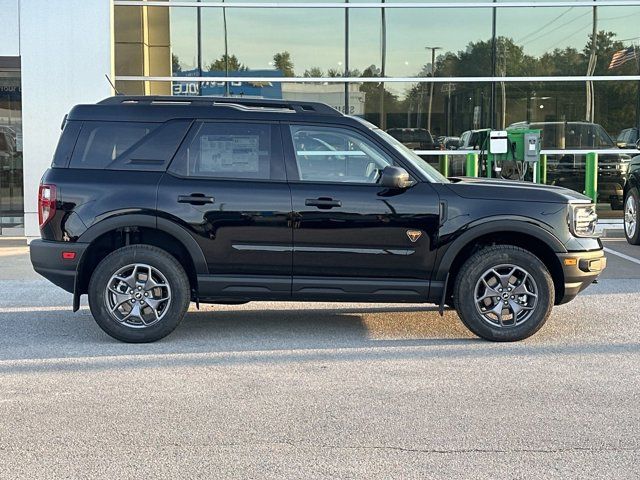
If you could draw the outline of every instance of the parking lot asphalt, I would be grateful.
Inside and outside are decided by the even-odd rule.
[[[116,342],[99,330],[85,305],[75,314],[71,312],[69,296],[32,272],[23,241],[1,239],[0,250],[0,478],[439,478],[638,478],[640,474],[640,267],[640,249],[615,238],[605,241],[608,252],[608,267],[601,279],[572,302],[555,308],[545,327],[533,337],[520,343],[496,344],[474,339],[450,310],[441,318],[431,306],[411,305],[253,303],[237,306],[205,306],[198,312],[193,306],[180,327],[170,337],[151,345],[129,345]]]

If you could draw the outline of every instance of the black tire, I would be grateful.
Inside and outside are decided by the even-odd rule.
[[[623,211],[624,209],[625,221],[625,236],[629,244],[640,245],[640,214],[639,210],[640,206],[640,194],[637,188],[631,188],[625,197]],[[632,215],[635,217],[635,231],[631,235],[629,231],[629,227],[626,216],[631,214],[628,210],[627,202],[630,198],[635,206],[635,214]]]
[[[550,314],[554,303],[555,295],[554,283],[548,270],[539,258],[524,249],[509,245],[497,245],[482,249],[474,254],[464,263],[456,277],[453,293],[455,307],[462,321],[468,329],[476,335],[486,340],[504,342],[518,341],[533,335],[544,325]],[[526,297],[528,302],[532,302],[531,309],[518,315],[525,316],[521,324],[505,322],[504,326],[491,324],[476,306],[476,286],[489,270],[502,265],[508,265],[517,267],[532,276],[537,292],[537,302],[531,297]],[[496,301],[497,297],[490,296],[487,300],[497,308],[503,301]],[[496,291],[501,286],[496,284]],[[501,309],[500,319],[504,313]],[[508,310],[513,315],[514,310]],[[510,301],[506,297],[505,302]]]
[[[108,255],[98,264],[91,277],[88,291],[90,310],[100,328],[115,339],[131,343],[142,343],[153,342],[170,334],[179,324],[187,311],[190,301],[190,286],[188,278],[183,268],[175,258],[162,249],[148,245],[132,245],[120,248]],[[151,320],[149,326],[139,325],[132,325],[119,321],[109,313],[107,293],[107,287],[111,284],[112,276],[122,269],[135,264],[148,265],[165,277],[167,287],[166,295],[170,300],[162,311],[159,320]],[[129,307],[128,303],[123,302],[123,309]],[[151,313],[147,302],[146,311]],[[133,316],[130,321],[134,322],[137,318]],[[148,318],[152,313],[144,315]],[[141,305],[145,303],[142,297]],[[126,318],[126,313],[120,315]]]

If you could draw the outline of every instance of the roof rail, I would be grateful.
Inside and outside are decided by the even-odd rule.
[[[259,111],[301,113],[311,113],[336,116],[343,115],[339,111],[325,104],[318,102],[310,102],[270,99],[235,97],[180,96],[132,96],[116,95],[103,100],[97,103],[103,105],[118,105],[127,104],[150,105],[185,105],[233,108],[249,111]]]

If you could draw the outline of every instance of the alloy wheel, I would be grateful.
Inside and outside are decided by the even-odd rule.
[[[524,268],[510,264],[502,264],[489,269],[482,274],[476,284],[474,293],[476,309],[486,323],[495,328],[506,328],[518,326],[527,321],[533,313],[538,301],[538,288],[534,279]]]
[[[158,323],[166,314],[171,303],[171,289],[165,276],[156,268],[149,265],[135,263],[121,268],[111,276],[105,291],[105,300],[107,309],[111,317],[120,324],[133,328],[146,328]]]
[[[637,225],[637,207],[633,195],[629,195],[626,201],[624,212],[624,220],[625,230],[629,238],[634,237],[636,231]]]

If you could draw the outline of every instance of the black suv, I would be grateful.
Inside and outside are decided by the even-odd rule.
[[[628,180],[625,185],[624,196],[624,219],[625,235],[628,242],[634,245],[640,245],[640,154],[631,160],[629,169]]]
[[[228,304],[260,300],[433,303],[454,306],[468,329],[488,340],[513,341],[529,337],[544,324],[554,304],[568,302],[593,281],[606,265],[601,242],[595,236],[596,213],[588,198],[563,188],[500,180],[445,178],[392,136],[360,119],[347,116],[321,103],[200,97],[116,97],[91,105],[77,105],[67,116],[51,168],[44,174],[39,191],[39,216],[42,239],[31,242],[31,260],[36,271],[74,295],[74,311],[81,295],[88,294],[91,312],[103,331],[125,342],[150,342],[166,336],[179,324],[191,302]]]

